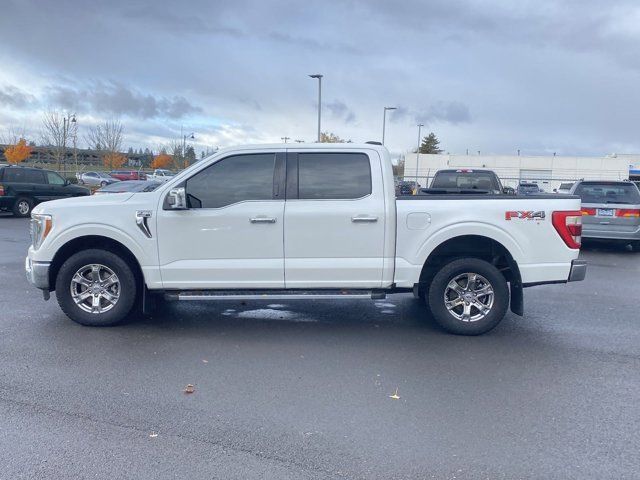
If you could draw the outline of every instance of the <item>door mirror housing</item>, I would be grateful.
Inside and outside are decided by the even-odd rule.
[[[186,191],[184,187],[177,187],[170,190],[165,198],[164,207],[165,210],[184,210],[188,208],[187,203]]]

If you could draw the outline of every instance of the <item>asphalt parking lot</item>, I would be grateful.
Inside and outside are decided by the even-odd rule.
[[[239,478],[402,478],[513,479],[517,478],[610,479],[638,478],[640,434],[640,254],[618,247],[591,246],[581,254],[590,263],[586,282],[538,287],[526,290],[524,319],[510,314],[492,333],[475,338],[451,336],[438,330],[412,295],[400,295],[376,302],[356,300],[342,301],[167,304],[156,317],[135,319],[124,326],[100,329],[77,326],[61,313],[54,298],[45,303],[24,277],[24,256],[29,242],[27,221],[0,215],[0,478]],[[194,394],[182,392],[187,384],[194,384]]]

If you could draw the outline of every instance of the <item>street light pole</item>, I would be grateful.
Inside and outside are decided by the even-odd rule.
[[[418,124],[418,140],[417,147],[416,168],[416,177],[415,181],[416,185],[416,194],[418,190],[418,181],[419,159],[420,152],[421,138],[421,128],[425,125],[423,124]]]
[[[286,144],[291,137],[285,136],[280,138],[282,139],[281,140]]]
[[[386,114],[387,110],[394,110],[398,108],[396,107],[384,107],[383,118],[382,138],[382,145],[384,145],[385,141],[385,137],[386,119]]]
[[[182,155],[183,167],[186,168],[186,138],[193,139],[195,138],[193,131],[191,134],[187,135],[182,134],[182,126],[181,129],[181,135],[183,140],[182,149]]]
[[[70,114],[63,117],[63,129],[62,148],[63,160],[62,158],[63,176],[67,177],[66,176],[66,141],[70,124],[71,123],[76,123],[76,119],[75,114]]]
[[[321,124],[322,90],[322,82],[323,74],[313,74],[308,76],[311,78],[315,78],[318,79],[318,115],[317,138],[318,144],[321,140]]]

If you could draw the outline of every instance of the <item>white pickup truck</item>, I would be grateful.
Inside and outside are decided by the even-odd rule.
[[[440,195],[396,197],[389,151],[376,144],[304,144],[249,146],[223,150],[181,172],[153,192],[117,194],[52,201],[38,205],[32,213],[32,243],[26,259],[27,278],[44,292],[45,300],[54,289],[61,309],[73,320],[84,325],[111,325],[123,320],[137,304],[145,311],[158,296],[168,300],[203,300],[345,298],[383,298],[388,294],[410,292],[425,300],[435,320],[450,333],[476,335],[488,331],[501,321],[508,309],[523,315],[523,287],[584,279],[587,265],[578,259],[581,231],[580,199],[574,196]]]
[[[170,170],[164,169],[155,169],[152,173],[147,175],[147,180],[152,181],[162,182],[166,182],[174,177],[175,173]]]

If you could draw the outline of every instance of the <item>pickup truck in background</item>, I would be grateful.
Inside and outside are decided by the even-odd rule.
[[[523,287],[584,279],[587,265],[578,259],[581,230],[580,198],[571,195],[520,197],[499,194],[406,196],[396,198],[390,153],[383,147],[371,144],[281,144],[225,149],[179,173],[152,192],[115,194],[50,202],[37,206],[32,215],[32,241],[26,260],[26,274],[31,283],[44,291],[45,300],[54,290],[60,307],[72,320],[84,325],[114,325],[127,317],[138,301],[146,312],[158,297],[167,300],[206,300],[344,298],[382,299],[391,294],[407,292],[424,299],[437,323],[452,334],[481,335],[499,324],[509,308],[518,315],[523,315]]]
[[[171,179],[175,176],[175,173],[169,170],[163,169],[156,169],[153,173],[147,176],[147,180],[152,181],[165,182]]]
[[[436,172],[432,180],[430,187],[426,189],[421,189],[421,194],[514,194],[513,188],[504,188],[499,178],[495,172],[491,170],[469,169],[444,169]]]

